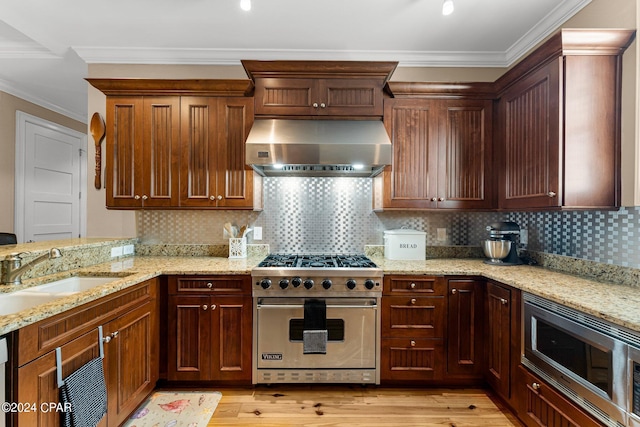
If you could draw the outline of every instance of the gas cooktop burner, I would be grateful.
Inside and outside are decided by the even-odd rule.
[[[377,268],[376,264],[363,255],[301,255],[279,254],[269,254],[257,267],[280,267],[303,268]]]

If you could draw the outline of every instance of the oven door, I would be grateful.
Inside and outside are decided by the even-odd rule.
[[[627,345],[623,342],[613,338],[581,323],[580,319],[588,321],[590,317],[575,311],[576,319],[571,319],[524,300],[524,317],[525,335],[523,364],[538,373],[570,398],[598,417],[609,422],[614,421],[626,425],[626,413],[627,361]],[[575,310],[566,310],[571,315]]]
[[[376,369],[377,313],[378,305],[376,298],[325,298],[328,335],[325,354],[303,354],[303,344],[304,298],[258,298],[256,304],[256,351],[257,369]]]

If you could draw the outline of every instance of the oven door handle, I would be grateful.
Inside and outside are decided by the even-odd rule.
[[[281,309],[301,309],[305,307],[303,305],[291,304],[257,304],[257,309],[272,309],[276,308]],[[343,308],[352,309],[350,308],[357,309],[378,309],[377,303],[373,305],[326,305],[326,308]]]

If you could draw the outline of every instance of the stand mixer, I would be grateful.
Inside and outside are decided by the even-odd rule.
[[[491,258],[484,263],[495,265],[521,265],[522,262],[518,255],[517,249],[520,241],[520,228],[518,224],[514,222],[497,222],[485,227],[489,233],[490,239],[483,242],[484,254]],[[504,249],[504,253],[493,253],[496,246]],[[507,250],[508,246],[508,253],[504,254]]]

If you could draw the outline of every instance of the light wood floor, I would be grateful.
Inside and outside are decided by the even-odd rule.
[[[500,409],[500,404],[483,390],[477,389],[410,389],[351,386],[259,386],[254,389],[220,389],[223,396],[208,426],[258,426],[265,427],[288,426],[331,427],[380,427],[415,426],[460,427],[483,426],[500,427],[521,425],[509,412]]]

